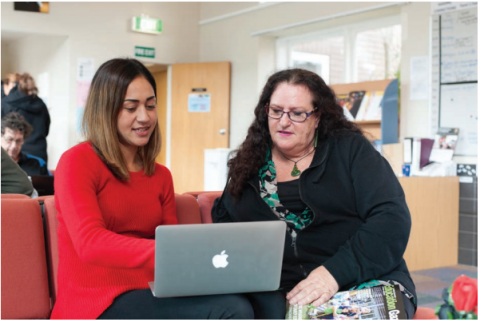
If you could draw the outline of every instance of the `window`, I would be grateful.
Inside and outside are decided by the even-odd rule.
[[[306,69],[317,73],[329,84],[336,84],[387,79],[395,78],[400,68],[401,40],[401,28],[399,16],[394,16],[328,30],[311,34],[291,37],[279,38],[277,42],[277,69],[294,68],[294,67]]]
[[[395,25],[393,26],[369,30],[357,33],[355,39],[355,67],[356,81],[359,82],[394,78],[400,67],[401,29],[401,25]]]
[[[291,58],[290,65],[293,67],[303,68],[317,73],[325,80],[329,83],[335,84],[344,82],[344,75],[343,71],[345,63],[345,58],[344,37],[338,36],[340,37],[329,37],[321,39],[303,42],[293,45],[291,49]]]

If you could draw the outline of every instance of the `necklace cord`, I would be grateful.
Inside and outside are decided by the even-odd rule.
[[[281,155],[287,160],[295,163],[295,164],[302,160],[311,154],[315,151],[315,148],[313,149],[309,152],[300,158],[299,160],[295,161],[288,158],[279,150],[278,150]]]

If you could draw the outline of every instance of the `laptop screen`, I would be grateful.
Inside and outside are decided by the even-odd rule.
[[[31,176],[31,179],[33,187],[37,190],[39,196],[54,195],[54,177],[52,176]]]

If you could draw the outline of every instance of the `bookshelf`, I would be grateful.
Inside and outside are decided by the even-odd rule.
[[[371,141],[378,140],[385,144],[398,143],[398,128],[399,124],[398,107],[398,79],[387,79],[389,80],[384,80],[342,84],[330,85],[336,95],[347,94],[353,91],[385,91],[382,103],[382,116],[381,121],[376,120],[372,121],[354,121],[364,132],[366,137]]]

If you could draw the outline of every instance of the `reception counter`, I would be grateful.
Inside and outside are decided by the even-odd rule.
[[[459,177],[401,177],[399,180],[404,190],[408,206],[410,210],[412,221],[412,227],[409,242],[404,257],[410,271],[427,269],[454,265],[458,263],[459,206]]]

